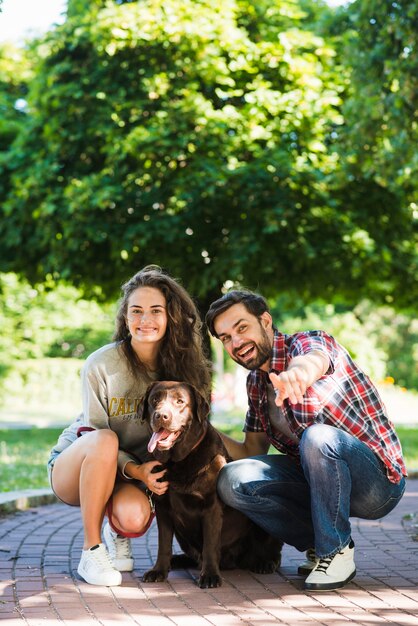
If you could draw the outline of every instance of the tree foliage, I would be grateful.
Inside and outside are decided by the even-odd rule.
[[[418,154],[416,148],[418,137],[418,29],[418,4],[413,0],[387,3],[383,0],[369,0],[363,3],[358,0],[340,12],[343,36],[340,40],[341,53],[346,69],[350,71],[350,82],[342,109],[345,121],[344,127],[340,129],[339,151],[341,167],[337,175],[341,180],[346,179],[349,202],[357,202],[360,211],[368,214],[375,225],[374,243],[379,246],[390,273],[387,280],[399,282],[403,295],[396,289],[392,300],[408,301],[414,310],[417,298],[418,252],[417,224],[418,220]],[[385,278],[382,287],[386,286]]]
[[[5,174],[9,157],[8,151],[13,142],[19,134],[26,120],[24,111],[27,86],[31,76],[30,67],[26,52],[9,43],[2,43],[0,47],[0,169],[0,197],[4,199],[9,191],[9,178]]]
[[[350,151],[347,155],[351,163],[369,176],[396,193],[402,192],[406,198],[418,190],[418,158],[416,147],[418,136],[418,58],[417,54],[418,38],[418,4],[413,0],[388,3],[382,0],[368,0],[368,2],[356,2],[350,6],[347,25],[351,26],[349,40],[344,49],[348,63],[352,68],[350,93],[344,106]]]
[[[0,274],[0,324],[2,331],[0,335],[0,370],[13,366],[16,361],[27,359],[38,359],[46,357],[83,358],[106,343],[111,341],[114,329],[114,305],[100,305],[95,302],[85,300],[74,287],[62,285],[53,290],[47,290],[41,286],[35,289],[26,280],[18,280],[15,274]]]
[[[361,169],[354,181],[341,176],[339,136],[345,122],[340,109],[349,85],[349,71],[338,58],[332,37],[319,34],[321,18],[331,15],[327,7],[315,2],[251,0],[147,0],[124,2],[71,0],[67,20],[38,47],[39,60],[28,98],[29,108],[24,128],[12,145],[2,172],[11,187],[3,204],[5,228],[1,236],[1,269],[18,271],[33,281],[68,280],[97,294],[113,295],[125,278],[147,262],[159,263],[181,278],[192,293],[203,298],[218,294],[224,281],[239,281],[271,295],[280,291],[294,292],[309,300],[319,297],[358,301],[363,294],[379,299],[392,298],[400,305],[413,302],[412,280],[411,221],[400,196],[377,178],[369,178]]]

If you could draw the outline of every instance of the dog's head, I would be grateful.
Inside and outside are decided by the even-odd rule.
[[[199,441],[206,429],[205,425],[209,411],[209,404],[201,394],[191,384],[173,381],[159,381],[151,384],[148,388],[139,412],[141,418],[149,423],[153,433],[148,446],[148,451],[158,459],[164,462],[170,459],[177,461],[185,458]]]

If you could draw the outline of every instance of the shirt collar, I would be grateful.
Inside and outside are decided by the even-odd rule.
[[[286,358],[285,335],[281,333],[277,330],[274,330],[273,347],[272,352],[272,356],[270,366],[270,371],[281,372],[285,370],[286,364]]]

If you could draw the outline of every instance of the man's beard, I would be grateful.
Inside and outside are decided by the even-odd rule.
[[[263,365],[271,358],[272,350],[272,346],[266,331],[260,324],[262,335],[260,342],[249,342],[235,351],[232,355],[233,360],[248,370],[254,370],[258,369]],[[241,360],[239,356],[236,355],[236,352],[241,351],[246,347],[254,346],[254,356],[247,360]]]

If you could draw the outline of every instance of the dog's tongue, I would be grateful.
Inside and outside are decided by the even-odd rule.
[[[151,438],[148,444],[148,451],[152,454],[156,447],[158,442],[166,433],[167,432],[163,429],[159,430],[161,431],[155,432],[153,433]]]
[[[154,453],[153,452],[157,446],[158,442],[162,439],[167,440],[176,434],[164,429],[162,429],[157,432],[154,432],[148,444],[148,450],[150,453]]]

